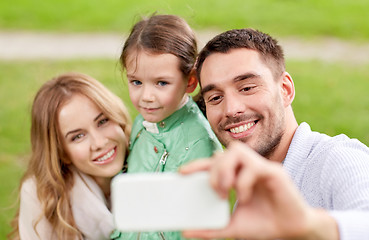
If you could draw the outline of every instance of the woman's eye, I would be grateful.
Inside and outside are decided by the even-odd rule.
[[[100,126],[108,122],[110,120],[107,118],[105,118],[103,119],[98,122],[98,126]]]
[[[163,81],[159,81],[158,84],[160,86],[165,86],[169,83],[164,81]]]
[[[80,139],[85,135],[81,133],[78,134],[72,137],[72,141],[75,141]]]
[[[137,80],[133,80],[129,81],[132,82],[130,83],[136,86],[140,85],[143,83],[141,81]]]

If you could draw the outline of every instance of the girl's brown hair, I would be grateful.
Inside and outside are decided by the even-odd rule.
[[[43,85],[39,90],[34,100],[31,115],[31,147],[32,151],[28,167],[21,181],[22,184],[26,179],[33,177],[36,183],[37,193],[38,198],[42,206],[43,214],[38,219],[34,227],[34,229],[43,216],[49,221],[58,239],[82,239],[82,234],[77,228],[73,218],[71,207],[69,200],[69,192],[73,185],[72,166],[64,149],[57,119],[61,108],[73,95],[78,94],[88,97],[110,119],[118,123],[122,128],[128,140],[131,129],[131,122],[129,113],[120,98],[115,95],[98,81],[87,75],[79,73],[67,73],[54,78]],[[19,239],[18,226],[19,208],[18,212],[12,222],[13,228],[12,238]]]
[[[124,45],[120,58],[123,68],[127,68],[127,58],[135,54],[137,55],[140,51],[147,51],[156,54],[168,53],[177,56],[180,60],[180,69],[184,76],[189,77],[197,56],[197,44],[194,32],[192,30],[185,20],[176,15],[154,15],[152,16],[141,20],[134,25],[129,36]]]

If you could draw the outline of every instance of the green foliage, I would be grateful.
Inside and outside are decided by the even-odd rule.
[[[194,0],[126,0],[122,1],[108,0],[103,2],[96,0],[53,0],[49,1],[37,0],[18,0],[14,1],[0,1],[0,29],[18,30],[16,29],[29,30],[79,32],[99,31],[106,32],[128,32],[132,25],[143,15],[148,15],[156,12],[166,14],[177,14],[185,18],[196,29],[206,29],[211,28],[224,30],[234,28],[253,27],[276,36],[284,36],[295,35],[304,37],[325,36],[333,36],[342,38],[363,40],[369,38],[369,22],[366,17],[369,9],[369,1],[363,0],[348,1],[340,0],[327,0],[323,1],[315,0],[286,0],[282,1],[268,0],[255,1],[251,0],[206,0],[202,1]]]

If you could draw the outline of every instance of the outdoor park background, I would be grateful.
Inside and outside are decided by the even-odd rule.
[[[215,33],[234,28],[253,27],[278,38],[292,37],[301,40],[314,42],[324,39],[339,39],[358,46],[369,43],[369,23],[367,16],[369,1],[365,0],[348,1],[344,0],[285,0],[281,1],[265,0],[256,1],[248,0],[201,0],[126,0],[116,1],[78,0],[53,0],[49,1],[37,0],[0,1],[0,32],[15,32],[19,31],[49,33],[112,33],[126,35],[133,24],[143,15],[148,15],[154,12],[166,14],[177,14],[185,18],[196,31],[210,31]],[[43,82],[58,74],[68,71],[78,71],[87,73],[101,81],[122,98],[130,109],[133,118],[137,113],[130,103],[123,77],[117,59],[101,59],[82,58],[69,60],[36,59],[32,60],[0,60],[0,222],[0,239],[6,239],[6,235],[10,230],[9,222],[15,213],[12,205],[16,203],[18,183],[25,168],[30,149],[29,137],[30,121],[29,115],[32,100],[37,90]],[[369,99],[367,94],[369,87],[369,62],[347,62],[344,58],[331,61],[292,59],[287,55],[287,69],[295,81],[296,95],[293,106],[298,122],[306,121],[311,125],[312,129],[332,135],[344,133],[369,145]]]

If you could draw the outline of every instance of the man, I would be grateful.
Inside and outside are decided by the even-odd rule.
[[[229,30],[217,36],[208,43],[200,53],[196,66],[197,74],[201,87],[201,91],[206,108],[206,114],[211,126],[219,139],[227,148],[226,152],[217,154],[211,160],[197,161],[181,169],[182,174],[202,170],[211,171],[211,184],[221,196],[226,197],[229,189],[235,188],[237,192],[238,202],[230,223],[225,229],[210,231],[188,231],[183,234],[188,237],[202,237],[206,238],[229,237],[256,239],[369,239],[369,149],[363,144],[344,135],[333,137],[311,131],[307,123],[297,124],[291,105],[295,95],[293,79],[285,70],[283,51],[276,41],[268,35],[252,29]]]

